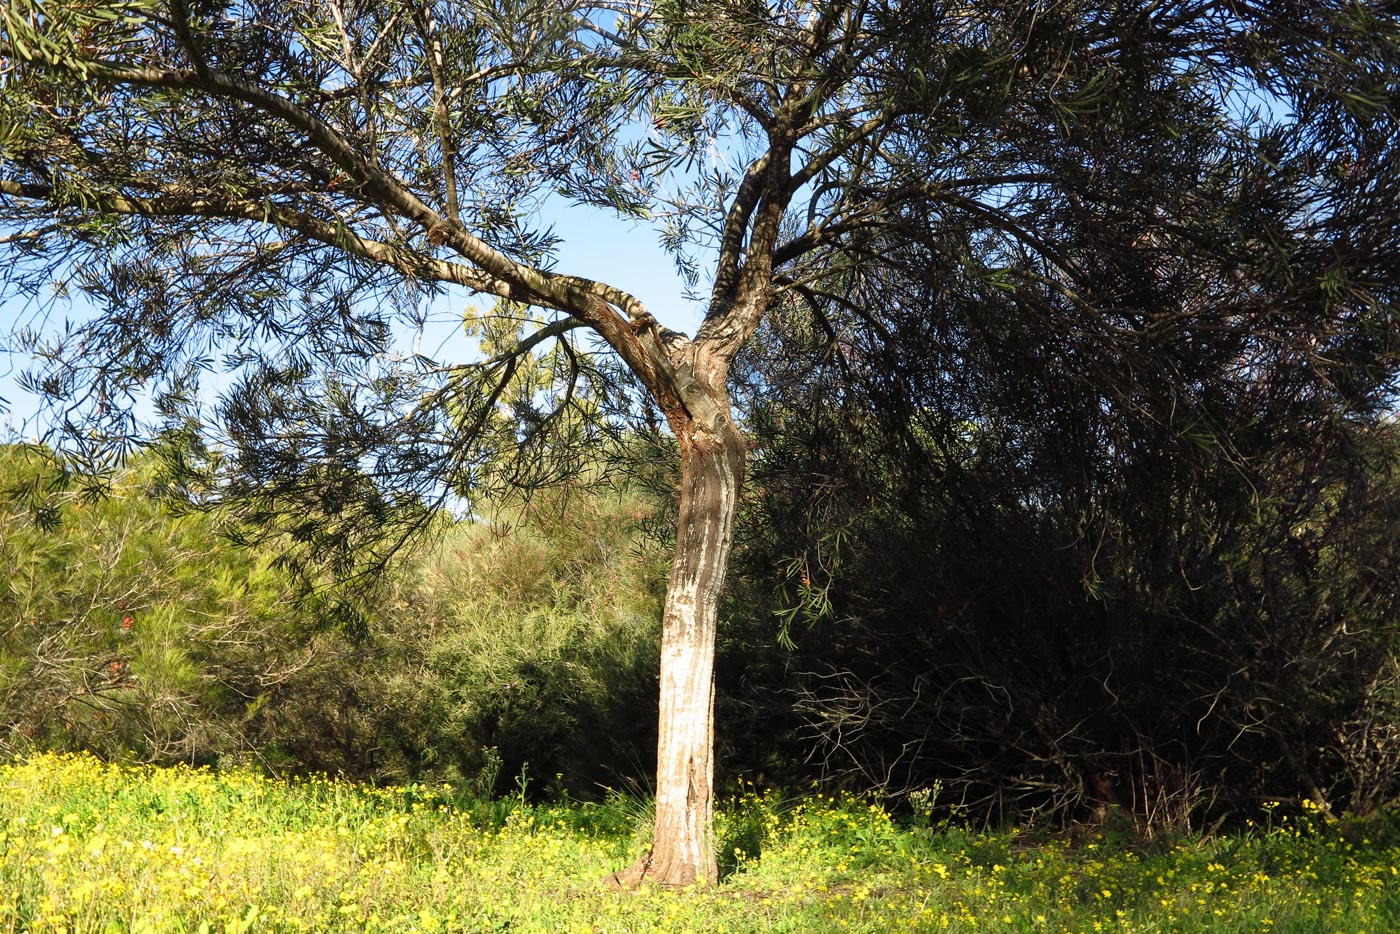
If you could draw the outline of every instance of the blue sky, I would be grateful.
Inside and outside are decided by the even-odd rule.
[[[644,303],[663,325],[693,334],[700,318],[700,310],[684,300],[684,286],[673,261],[659,245],[657,232],[653,227],[620,220],[595,209],[584,207],[567,207],[551,213],[549,219],[561,240],[557,270],[602,280],[632,293]],[[15,379],[28,365],[28,359],[0,348],[0,398],[8,401],[0,404],[0,439],[33,438],[36,430],[31,421],[37,409],[36,399],[21,391]],[[489,301],[460,291],[450,294],[445,308],[437,309],[434,316],[441,321],[455,320],[464,305]],[[423,351],[432,353],[442,342],[467,338],[456,336],[455,326],[442,325],[424,340]],[[0,339],[23,310],[18,304],[0,305]],[[83,306],[75,304],[72,310],[81,314]],[[446,346],[447,356],[454,356]]]

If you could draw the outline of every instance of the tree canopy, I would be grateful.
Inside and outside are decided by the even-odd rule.
[[[208,450],[217,495],[286,530],[320,556],[385,555],[419,527],[446,490],[466,490],[556,428],[586,440],[646,399],[663,414],[682,465],[677,551],[664,614],[655,850],[628,876],[677,883],[715,877],[710,816],[713,637],[747,449],[730,401],[731,363],[765,320],[810,320],[836,359],[854,342],[884,342],[888,325],[875,310],[963,305],[1016,310],[979,323],[989,342],[1015,350],[1030,381],[1115,387],[1100,403],[1158,423],[1214,391],[1209,374],[1232,366],[1254,393],[1281,394],[1306,426],[1310,372],[1326,373],[1328,411],[1363,417],[1389,403],[1383,381],[1353,378],[1394,367],[1397,17],[1382,3],[1127,2],[605,2],[353,3],[5,0],[0,49],[0,178],[9,293],[42,302],[53,285],[84,292],[99,310],[94,320],[32,342],[45,365],[36,386],[54,400],[71,448],[131,433],[130,393],[154,391],[166,429],[196,432],[192,386],[203,370],[223,365],[239,378],[213,412],[226,444]],[[666,328],[620,283],[552,267],[550,233],[536,222],[546,200],[598,207],[654,224],[704,297],[704,319],[692,336]],[[413,320],[434,295],[466,291],[497,300],[472,321],[489,337],[484,354],[445,361],[387,354],[391,319]],[[1091,445],[1123,445],[1072,404],[1045,414]],[[955,351],[935,379],[979,379]]]

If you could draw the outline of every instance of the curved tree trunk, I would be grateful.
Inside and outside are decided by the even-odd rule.
[[[683,425],[671,418],[680,443],[682,467],[677,543],[664,607],[660,675],[660,704],[655,826],[651,851],[636,864],[610,877],[611,883],[628,888],[647,882],[676,887],[717,881],[713,821],[714,661],[718,604],[727,566],[744,467],[744,440],[731,420],[728,393],[691,386]]]

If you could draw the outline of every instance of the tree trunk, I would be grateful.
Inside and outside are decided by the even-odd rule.
[[[674,424],[681,447],[682,475],[676,550],[664,607],[660,672],[660,703],[654,836],[650,852],[634,865],[608,878],[611,883],[628,889],[646,882],[676,887],[717,881],[713,820],[714,661],[718,604],[727,567],[744,468],[744,441],[729,415],[729,401],[723,389],[707,391],[691,388],[704,399],[687,399],[689,416],[683,426]]]

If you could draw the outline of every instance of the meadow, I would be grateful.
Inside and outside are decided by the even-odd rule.
[[[1126,833],[1039,835],[960,828],[934,811],[894,816],[879,800],[809,794],[789,797],[752,789],[724,802],[718,819],[725,873],[718,887],[626,893],[609,890],[601,881],[645,847],[646,804],[621,794],[600,803],[531,804],[518,797],[486,801],[461,798],[449,786],[370,787],[328,778],[281,781],[242,771],[119,766],[84,755],[43,755],[0,765],[0,931],[107,932],[383,931],[562,932],[1115,931],[1386,932],[1400,927],[1400,833],[1392,822],[1328,824],[1312,811],[1265,807],[1260,820],[1233,833],[1151,841]]]

